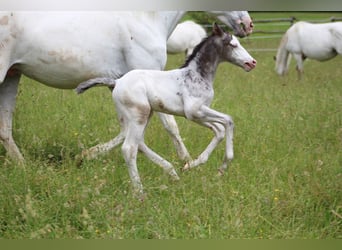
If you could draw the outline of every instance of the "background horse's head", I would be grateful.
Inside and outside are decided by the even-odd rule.
[[[231,28],[236,36],[241,37],[243,37],[247,36],[252,33],[254,25],[251,18],[248,13],[247,11],[208,11],[213,15],[214,15],[222,22]]]

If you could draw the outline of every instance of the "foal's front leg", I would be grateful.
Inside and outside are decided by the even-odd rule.
[[[195,167],[205,163],[206,162],[213,151],[217,146],[223,139],[225,134],[225,130],[223,126],[221,124],[217,124],[204,122],[196,122],[205,127],[212,129],[215,134],[215,135],[206,148],[195,160],[190,161],[184,165],[183,170],[187,170]]]
[[[232,119],[230,116],[214,110],[206,106],[202,106],[193,116],[194,117],[194,121],[202,125],[210,128],[214,131],[215,135],[207,147],[199,156],[196,160],[190,162],[184,166],[183,171],[197,166],[206,162],[213,151],[222,140],[225,134],[226,140],[225,154],[223,163],[219,169],[221,173],[227,168],[228,164],[233,158],[233,136],[234,124]]]

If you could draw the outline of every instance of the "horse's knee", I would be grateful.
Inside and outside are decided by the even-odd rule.
[[[232,118],[228,115],[227,114],[224,118],[225,122],[225,125],[228,129],[233,130],[234,128],[234,122]]]
[[[224,139],[225,135],[225,129],[221,124],[216,124],[214,129],[213,127],[213,129],[214,131],[216,136],[220,141]]]

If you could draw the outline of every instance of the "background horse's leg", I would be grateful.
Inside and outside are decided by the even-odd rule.
[[[16,99],[20,77],[20,74],[15,74],[12,76],[7,76],[4,81],[0,85],[0,140],[3,145],[7,151],[8,155],[13,159],[21,163],[24,163],[24,158],[20,152],[13,138],[12,133],[12,126],[13,112],[15,107]]]
[[[191,157],[183,142],[179,132],[179,130],[176,122],[174,116],[163,113],[161,113],[157,112],[158,115],[163,125],[171,136],[172,139],[177,151],[177,153],[180,159],[183,160],[187,161],[191,159]]]
[[[296,68],[298,75],[298,77],[299,81],[302,77],[303,71],[304,73],[303,68],[303,62],[304,64],[303,55],[300,53],[301,54],[295,53],[293,55],[295,59],[297,64]]]

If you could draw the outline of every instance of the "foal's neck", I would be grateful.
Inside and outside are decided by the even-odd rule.
[[[217,50],[213,44],[208,44],[200,49],[195,56],[191,62],[189,62],[188,67],[194,70],[204,79],[211,82],[213,81],[217,68],[220,62],[220,58],[218,54]]]

